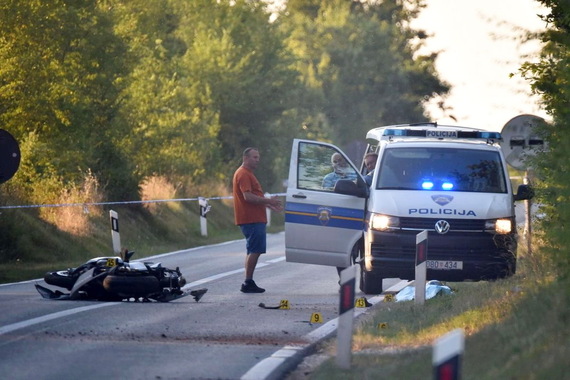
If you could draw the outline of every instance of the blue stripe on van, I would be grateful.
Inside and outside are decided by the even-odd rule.
[[[285,213],[285,223],[292,223],[314,225],[319,225],[324,226],[359,230],[363,230],[363,223],[364,211],[361,209],[356,209],[324,206],[312,204],[292,203],[287,201]]]

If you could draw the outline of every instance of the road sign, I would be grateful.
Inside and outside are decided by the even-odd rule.
[[[533,115],[523,114],[513,118],[506,123],[501,132],[503,139],[500,144],[506,160],[509,165],[518,170],[524,170],[528,169],[528,165],[526,159],[533,156],[540,151],[544,151],[546,147],[544,141],[536,132],[536,127],[540,124],[545,122],[543,118]]]

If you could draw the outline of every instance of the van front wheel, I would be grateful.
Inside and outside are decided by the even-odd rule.
[[[367,272],[361,264],[360,277],[360,290],[366,294],[378,294],[382,293],[382,282],[383,278],[377,275],[372,272]]]

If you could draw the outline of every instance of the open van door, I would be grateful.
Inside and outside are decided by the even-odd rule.
[[[366,202],[369,192],[366,183],[354,165],[342,151],[333,145],[314,141],[294,139],[292,147],[285,210],[285,240],[287,261],[314,264],[347,267],[351,264],[350,256],[352,249],[363,235]]]

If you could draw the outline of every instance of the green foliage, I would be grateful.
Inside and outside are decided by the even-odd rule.
[[[291,92],[296,86],[295,77],[296,73],[288,67],[290,59],[283,43],[283,39],[275,25],[268,22],[268,16],[262,2],[201,0],[178,4],[180,14],[187,15],[181,23],[178,35],[187,43],[188,49],[182,58],[183,66],[191,82],[192,89],[195,94],[208,97],[218,117],[217,149],[203,169],[208,169],[207,175],[212,176],[217,172],[221,179],[229,180],[234,170],[241,162],[241,153],[247,146],[257,146],[264,156],[259,172],[260,182],[272,184],[276,181],[275,174],[268,168],[274,158],[287,154],[287,150],[273,149],[283,137],[284,133],[273,125],[292,104]]]
[[[292,1],[289,13],[284,18],[283,25],[288,31],[288,45],[297,57],[296,66],[306,87],[303,102],[298,107],[305,107],[305,124],[313,136],[325,136],[342,145],[361,139],[369,129],[382,125],[426,120],[422,106],[423,102],[436,95],[444,95],[449,89],[436,75],[434,64],[436,56],[421,56],[417,54],[424,32],[411,30],[408,26],[410,21],[422,7],[422,1],[410,1],[356,2],[344,0],[324,0],[307,3]]]
[[[96,1],[72,2],[56,0],[52,2],[18,1],[1,1],[0,10],[3,16],[0,20],[0,92],[0,123],[20,141],[27,141],[32,133],[42,149],[33,153],[37,160],[29,164],[39,166],[35,173],[42,178],[56,175],[68,181],[81,180],[81,172],[90,168],[109,188],[110,195],[121,192],[127,199],[137,195],[137,179],[125,180],[131,165],[115,146],[117,138],[126,133],[125,126],[117,116],[120,90],[120,80],[128,68],[124,55],[126,46],[113,32],[113,25],[107,15],[98,8]],[[30,161],[30,156],[23,156],[22,161]]]
[[[568,230],[570,223],[570,163],[567,152],[570,145],[570,83],[570,5],[567,1],[551,0],[541,0],[540,2],[550,9],[550,13],[542,17],[547,23],[547,30],[539,36],[544,43],[539,61],[534,63],[528,62],[521,67],[522,74],[531,84],[532,91],[541,96],[545,108],[552,118],[552,123],[541,125],[538,131],[548,143],[548,152],[538,157],[535,164],[537,175],[539,202],[543,204],[546,217],[543,221],[543,228],[546,243],[550,247],[552,255],[559,261],[560,276],[568,276],[570,265],[570,258],[567,248],[570,244],[570,234]]]
[[[214,183],[230,186],[232,174],[241,161],[241,152],[250,145],[259,148],[263,158],[257,174],[266,191],[282,192],[282,180],[286,179],[292,138],[330,139],[341,146],[362,139],[366,130],[379,124],[423,120],[423,102],[435,94],[444,94],[448,89],[436,76],[433,65],[435,56],[424,57],[417,54],[423,33],[407,26],[422,6],[422,0],[358,1],[337,0],[289,1],[284,12],[272,22],[263,1],[233,0],[158,0],[151,2],[140,0],[55,0],[47,2],[32,0],[0,0],[0,126],[13,134],[20,143],[22,154],[21,167],[12,180],[0,188],[3,204],[56,203],[66,194],[75,194],[83,185],[87,172],[99,186],[98,196],[105,201],[138,200],[143,181],[154,176],[164,177],[186,196],[198,196],[189,189]],[[89,201],[87,192],[81,201]]]

